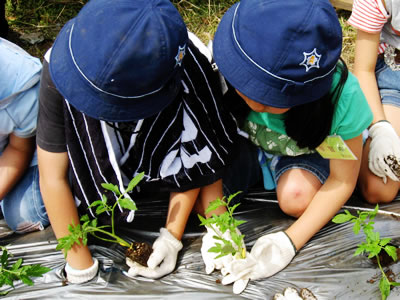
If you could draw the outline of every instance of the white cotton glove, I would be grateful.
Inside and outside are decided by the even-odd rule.
[[[86,282],[94,278],[97,273],[99,268],[99,264],[97,259],[93,257],[93,262],[94,262],[92,266],[86,269],[82,270],[78,270],[73,268],[67,263],[65,267],[65,270],[67,277],[68,282],[77,284]]]
[[[205,264],[206,270],[207,275],[211,273],[216,269],[217,270],[225,269],[234,259],[241,259],[232,256],[232,253],[219,258],[215,258],[219,254],[214,252],[209,252],[209,249],[217,245],[216,243],[222,244],[223,242],[214,238],[214,236],[219,236],[223,238],[228,241],[231,241],[233,248],[237,249],[236,244],[232,240],[231,234],[228,229],[223,235],[221,232],[215,225],[209,225],[211,226],[206,226],[207,232],[203,237],[202,242],[201,252],[203,260]],[[241,236],[241,232],[236,228],[236,233]],[[242,248],[246,250],[244,242],[242,244]]]
[[[256,280],[262,278],[266,278],[271,276],[285,268],[291,261],[296,254],[296,250],[292,242],[285,232],[282,231],[270,234],[260,237],[254,245],[250,253],[247,253],[246,259],[234,260],[224,272],[229,274],[222,279],[222,284],[226,285],[234,282],[233,291],[237,294],[242,292],[246,286],[243,286],[243,281],[251,279]]]
[[[400,177],[400,139],[390,123],[385,121],[378,121],[377,123],[373,124],[369,130],[369,136],[371,139],[369,154],[368,161],[369,159],[369,170],[377,176],[382,178],[384,183],[388,182],[386,176],[387,176],[394,181],[399,181]]]
[[[149,258],[147,262],[148,267],[144,267],[128,258],[126,260],[127,265],[131,267],[130,268],[127,275],[134,277],[140,275],[144,277],[156,279],[161,277],[173,271],[175,267],[177,259],[178,253],[183,247],[182,243],[178,240],[165,228],[160,228],[160,235],[153,244],[153,251]]]

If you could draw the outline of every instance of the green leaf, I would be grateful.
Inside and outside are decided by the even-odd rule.
[[[9,255],[8,256],[8,251],[7,249],[3,249],[3,252],[1,258],[1,263],[3,266],[7,265],[7,263]]]
[[[384,246],[388,244],[391,240],[391,238],[385,238],[381,239],[381,240],[379,244],[382,246]]]
[[[21,277],[20,275],[20,278],[24,284],[31,286],[33,285],[33,281],[27,276],[22,275]]]
[[[205,214],[207,214],[214,210],[222,206],[227,206],[226,202],[224,200],[224,196],[223,199],[217,198],[216,200],[212,201],[211,201],[209,205],[205,211]]]
[[[11,270],[15,271],[15,270],[19,269],[23,261],[22,258],[20,258],[12,265]]]
[[[127,198],[122,198],[124,199],[120,199],[119,202],[120,206],[125,209],[132,210],[137,210],[137,208],[135,204],[132,200]]]
[[[142,173],[137,174],[130,182],[128,185],[128,189],[127,187],[126,192],[128,192],[132,191],[135,186],[142,180],[144,176],[144,172],[140,172]]]
[[[357,218],[353,226],[353,231],[355,235],[359,235],[358,234],[361,228],[360,220],[358,219]]]
[[[233,194],[229,195],[227,201],[226,201],[228,205],[230,204],[231,200],[235,197],[240,193],[243,191],[239,191]]]
[[[386,277],[382,277],[380,280],[379,287],[381,294],[382,300],[386,300],[390,293],[390,285]]]
[[[377,204],[375,207],[374,211],[370,213],[370,220],[373,220],[377,214],[377,213],[379,209],[379,205]]]
[[[113,192],[117,195],[120,196],[121,194],[119,190],[118,186],[110,183],[102,183],[101,186],[105,189]]]
[[[108,209],[103,206],[98,206],[96,209],[96,215],[99,215],[106,211],[108,211],[106,210]]]
[[[384,248],[385,252],[394,260],[392,261],[397,261],[397,254],[396,247],[390,245],[386,245]]]
[[[247,222],[248,221],[242,220],[238,220],[234,219],[234,224],[233,222],[234,227],[238,227],[238,226]]]
[[[90,208],[101,205],[102,207],[104,204],[105,203],[101,200],[97,200],[95,201],[89,205],[89,209]]]
[[[37,277],[41,277],[44,274],[52,270],[48,267],[42,266],[39,264],[35,264],[33,265],[29,265],[29,273],[28,271],[29,276]]]
[[[356,217],[354,217],[354,216],[346,214],[339,214],[335,216],[332,220],[333,223],[335,223],[339,224],[347,222]]]
[[[85,215],[83,215],[80,219],[81,222],[85,222],[91,219],[89,217],[86,213]],[[72,221],[72,225],[75,225],[73,223]]]

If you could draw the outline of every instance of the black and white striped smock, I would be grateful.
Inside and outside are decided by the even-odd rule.
[[[191,42],[187,49],[183,64],[182,87],[180,94],[168,107],[156,115],[133,123],[117,123],[111,124],[88,117],[76,110],[65,101],[64,108],[67,148],[71,165],[73,194],[81,204],[80,208],[85,214],[90,203],[101,198],[104,192],[109,199],[117,199],[116,195],[106,194],[100,183],[106,182],[117,184],[122,191],[136,174],[144,172],[145,176],[138,188],[131,196],[134,201],[136,196],[142,198],[148,191],[184,191],[210,184],[221,178],[225,169],[233,158],[234,147],[238,137],[236,121],[222,102],[222,94],[218,76],[212,69],[210,63]],[[129,222],[133,219],[133,214],[128,215],[121,210],[119,216]],[[89,210],[91,215],[95,216],[94,211]]]

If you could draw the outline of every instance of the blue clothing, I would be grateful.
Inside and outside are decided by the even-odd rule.
[[[22,49],[4,39],[0,39],[0,135],[0,153],[2,153],[8,142],[8,136],[12,133],[17,136],[23,138],[27,138],[35,136],[38,110],[38,103],[39,81],[41,69],[41,65],[40,60],[31,56]],[[36,153],[30,166],[37,165]]]
[[[39,81],[42,67],[40,60],[31,56],[22,49],[8,41],[0,38],[0,157],[7,146],[11,134],[21,138],[28,138],[36,136],[36,128],[38,108]],[[49,223],[40,193],[36,151],[29,167],[23,176],[1,201],[1,207],[8,226],[13,230],[20,233],[44,229]]]
[[[49,225],[49,222],[47,214],[41,195],[39,185],[39,175],[37,165],[29,168],[14,188],[6,196],[1,202],[1,206],[6,223],[12,230],[18,233],[24,233],[38,230],[42,230]]]
[[[400,108],[400,90],[399,86],[400,78],[400,71],[394,71],[386,64],[382,58],[378,58],[375,69],[377,82],[379,90],[381,97],[382,104],[395,106]]]

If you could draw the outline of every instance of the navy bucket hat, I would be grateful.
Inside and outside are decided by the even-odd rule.
[[[186,27],[179,13],[169,0],[91,0],[81,10],[76,17],[70,20],[61,30],[52,48],[49,67],[51,76],[57,89],[70,104],[80,111],[93,118],[115,122],[121,122],[142,119],[156,114],[173,101],[181,88],[180,70],[188,39]]]
[[[252,100],[268,106],[280,108],[288,108],[317,100],[329,92],[335,67],[340,57],[342,42],[342,31],[335,11],[328,0],[243,0],[231,7],[224,15],[217,29],[214,39],[213,47],[214,59],[220,71],[233,87]]]

